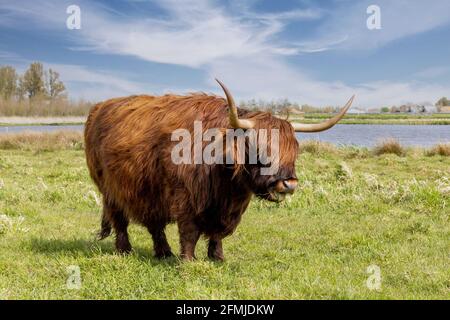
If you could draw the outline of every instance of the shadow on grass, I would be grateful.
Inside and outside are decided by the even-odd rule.
[[[31,250],[40,253],[51,255],[62,253],[69,255],[80,255],[86,257],[97,257],[103,255],[115,255],[120,256],[116,251],[113,243],[109,241],[108,242],[104,241],[80,239],[56,239],[32,238],[30,242]],[[160,264],[171,265],[179,264],[179,260],[177,257],[173,257],[165,259],[158,259],[153,256],[153,250],[137,246],[134,246],[131,256],[154,265]]]

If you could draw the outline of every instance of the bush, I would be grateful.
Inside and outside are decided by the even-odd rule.
[[[373,150],[374,155],[391,154],[395,154],[399,156],[404,156],[406,152],[405,151],[405,150],[401,145],[398,140],[391,138],[378,142],[376,145]]]
[[[333,144],[325,142],[323,142],[315,140],[305,140],[299,142],[300,152],[300,153],[305,152],[307,152],[313,154],[321,154],[325,153],[332,154],[338,153],[336,148]]]
[[[434,146],[426,152],[426,155],[429,156],[441,155],[442,156],[450,156],[450,143],[440,143]]]

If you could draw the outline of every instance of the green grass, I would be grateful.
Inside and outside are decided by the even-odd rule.
[[[449,250],[450,246],[449,202],[450,190],[450,158],[438,155],[428,157],[422,152],[410,152],[401,157],[391,154],[375,156],[368,150],[352,148],[341,149],[305,146],[297,165],[300,188],[288,202],[276,204],[253,200],[236,232],[224,241],[225,263],[217,263],[206,260],[205,241],[200,241],[197,250],[198,261],[184,263],[175,258],[164,261],[153,259],[151,238],[143,227],[134,225],[129,229],[134,251],[130,256],[121,256],[114,253],[112,238],[97,243],[94,236],[99,227],[101,209],[94,197],[95,188],[89,179],[82,150],[73,149],[48,151],[36,150],[0,150],[0,298],[7,299],[166,299],[313,299],[413,299],[450,298]],[[76,264],[81,269],[82,285],[79,290],[67,289],[67,267]],[[365,271],[372,264],[381,268],[381,291],[369,290],[365,282],[370,275]],[[168,238],[174,250],[178,253],[178,237],[176,227],[168,226]]]

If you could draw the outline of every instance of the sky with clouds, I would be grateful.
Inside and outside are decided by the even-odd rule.
[[[183,93],[201,91],[222,94],[213,78],[218,78],[227,84],[237,100],[254,98],[268,100],[285,98],[302,103],[317,105],[341,105],[353,94],[357,94],[356,105],[367,108],[406,103],[433,103],[442,96],[450,96],[450,1],[446,0],[359,0],[290,0],[283,1],[251,0],[187,0],[71,1],[30,0],[12,1],[0,0],[0,65],[13,65],[22,73],[31,61],[40,61],[59,72],[68,89],[70,97],[96,100],[139,93],[156,94],[171,92]],[[68,5],[78,5],[81,10],[81,30],[69,30],[66,25]],[[367,7],[375,4],[381,9],[381,30],[368,30],[366,21],[369,17]]]

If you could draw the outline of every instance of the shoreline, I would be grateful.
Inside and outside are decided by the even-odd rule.
[[[450,120],[440,121],[403,121],[382,121],[384,120],[376,121],[356,121],[350,120],[346,121],[342,120],[337,124],[342,125],[399,125],[410,126],[433,125],[437,125],[441,126],[450,125]],[[0,122],[0,127],[24,127],[31,126],[29,127],[38,126],[59,126],[80,125],[84,125],[84,122],[51,122],[45,123],[41,122],[21,123],[14,123]],[[301,121],[303,123],[313,124],[314,123],[318,123],[321,121]],[[300,121],[291,121],[294,122],[300,122]]]
[[[393,153],[402,156],[409,154],[419,153],[426,154],[440,154],[450,156],[450,141],[437,142],[429,146],[420,146],[403,144],[394,138],[385,138],[377,142],[372,146],[334,144],[334,143],[312,139],[299,140],[299,144],[301,152],[308,152],[316,154],[321,154],[325,153],[347,155],[355,155],[355,153],[364,158],[379,153]],[[78,130],[64,130],[49,132],[21,132],[0,134],[0,150],[35,150],[47,151],[64,150],[79,150],[84,149],[84,142],[83,133]],[[381,150],[382,152],[376,151]]]
[[[83,116],[66,116],[50,117],[52,116],[46,117],[32,117],[10,116],[12,117],[0,116],[0,126],[4,127],[9,126],[29,126],[50,125],[54,126],[69,125],[81,125],[85,123],[87,117]]]
[[[450,125],[450,114],[434,114],[423,116],[425,115],[373,115],[361,117],[360,115],[350,115],[343,118],[338,124],[349,125],[355,124],[360,125]],[[75,116],[41,117],[26,117],[14,116],[8,117],[4,116],[0,116],[0,127],[31,126],[54,126],[77,125],[83,125],[88,117],[82,116]],[[325,114],[318,116],[315,113],[302,118],[293,117],[288,120],[293,122],[312,123],[318,123],[332,116],[331,114]]]

